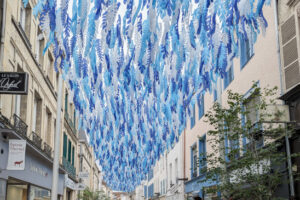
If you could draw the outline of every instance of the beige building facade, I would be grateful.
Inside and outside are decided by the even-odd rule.
[[[46,199],[50,197],[51,193],[53,154],[54,150],[54,138],[57,121],[58,85],[59,71],[55,73],[54,66],[55,60],[51,46],[43,53],[45,47],[47,42],[47,36],[39,26],[39,20],[33,16],[32,11],[37,1],[31,0],[25,8],[21,0],[7,0],[1,1],[1,35],[0,72],[24,72],[28,74],[28,92],[26,95],[0,94],[0,146],[4,149],[4,153],[0,155],[1,164],[0,169],[0,186],[1,190],[0,199],[22,199],[42,198]],[[59,195],[58,199],[71,200],[77,199],[77,190],[76,186],[79,181],[78,174],[80,165],[79,152],[78,117],[69,91],[65,82],[63,82],[62,93],[62,103],[60,127],[60,164],[58,190]],[[25,171],[15,171],[5,170],[8,157],[8,141],[11,139],[17,139],[26,140]],[[95,191],[99,189],[99,183],[100,171],[95,162],[93,151],[89,146],[87,152],[89,160],[86,169],[90,174],[90,178],[86,184]],[[43,194],[43,197],[33,196],[39,192],[34,191],[42,191],[38,194]],[[18,195],[12,197],[8,195]]]

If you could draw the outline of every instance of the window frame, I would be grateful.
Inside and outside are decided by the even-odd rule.
[[[250,61],[254,54],[253,44],[250,44],[250,40],[244,36],[242,36],[239,38],[240,46],[239,44],[240,54],[240,69],[242,70],[247,64]]]

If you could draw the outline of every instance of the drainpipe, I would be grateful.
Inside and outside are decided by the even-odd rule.
[[[278,17],[278,11],[277,0],[273,0],[274,6],[274,10],[275,26],[276,42],[276,46],[277,50],[276,51],[277,53],[278,65],[280,77],[280,95],[282,95],[284,91],[283,90],[283,82],[282,77],[283,79],[282,72],[281,60],[280,47],[279,35],[278,20],[279,22]]]
[[[6,6],[7,8],[6,3],[7,3],[6,0],[3,0],[2,16],[1,33],[0,54],[0,71],[3,71],[3,64],[4,56],[3,58],[4,50],[5,35],[6,19]],[[1,95],[0,98],[0,112],[2,109],[2,104]]]

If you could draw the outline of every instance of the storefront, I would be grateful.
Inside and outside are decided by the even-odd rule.
[[[52,176],[52,159],[48,157],[27,138],[22,137],[16,133],[13,129],[9,129],[0,123],[0,191],[0,200],[46,200],[51,198]],[[9,149],[9,139],[21,139],[26,140],[26,144],[25,161],[24,159],[25,166],[24,170],[7,170],[8,155]],[[59,170],[58,189],[58,199],[60,199],[63,194],[64,182],[64,176],[65,172],[61,169]]]

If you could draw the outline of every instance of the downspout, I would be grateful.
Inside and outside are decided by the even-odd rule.
[[[283,95],[283,82],[282,77],[283,79],[282,72],[281,60],[280,47],[279,35],[278,20],[278,11],[277,0],[273,0],[274,5],[274,9],[275,25],[276,42],[277,51],[276,49],[277,55],[278,63],[280,78],[280,96]]]
[[[6,19],[6,2],[7,4],[6,0],[3,0],[2,17],[1,32],[0,51],[0,71],[3,71],[3,65],[4,55],[3,57],[4,53],[4,49],[5,35]],[[2,109],[2,104],[1,95],[0,97],[0,113]]]

